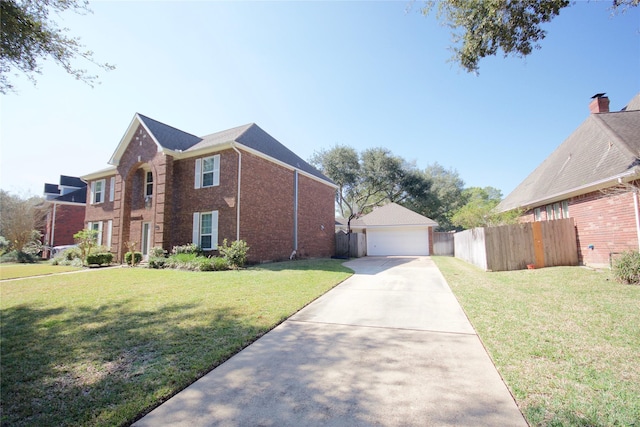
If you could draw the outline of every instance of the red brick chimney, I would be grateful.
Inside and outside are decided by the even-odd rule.
[[[597,113],[609,113],[609,104],[610,102],[608,98],[605,93],[598,93],[592,97],[592,101],[589,105],[590,111],[592,114]]]

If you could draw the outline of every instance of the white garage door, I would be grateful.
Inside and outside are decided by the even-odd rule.
[[[404,256],[411,255],[429,255],[428,229],[424,228],[401,228],[373,229],[369,228],[366,233],[367,237],[367,255],[372,256],[381,256],[400,255]]]

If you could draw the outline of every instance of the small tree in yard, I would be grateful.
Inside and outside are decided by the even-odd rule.
[[[84,265],[86,265],[87,259],[92,247],[96,246],[97,242],[98,232],[97,230],[84,229],[74,234],[73,238],[81,251],[81,258]]]
[[[245,241],[241,240],[232,241],[231,245],[228,245],[227,239],[224,239],[222,244],[219,248],[220,253],[232,268],[241,268],[245,265],[247,258],[247,253],[250,248],[247,245]]]

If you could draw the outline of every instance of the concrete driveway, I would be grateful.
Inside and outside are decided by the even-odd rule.
[[[442,275],[429,257],[368,257],[349,261],[346,265],[356,271],[354,275],[217,368],[137,422],[138,426],[520,426],[527,424]]]

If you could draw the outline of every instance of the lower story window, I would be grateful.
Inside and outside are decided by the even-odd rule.
[[[211,211],[207,212],[199,212],[193,214],[193,242],[199,245],[204,250],[213,250],[217,249],[218,237],[218,211]]]

